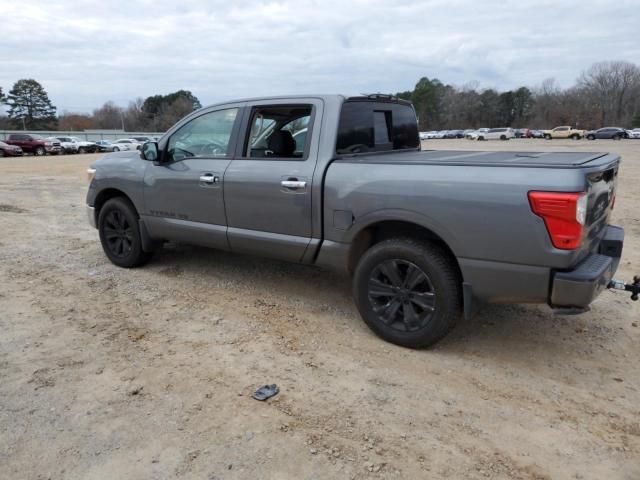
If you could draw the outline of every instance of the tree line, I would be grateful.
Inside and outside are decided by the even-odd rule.
[[[124,108],[117,105],[112,101],[108,101],[101,107],[93,110],[92,114],[68,112],[57,114],[57,109],[50,100],[47,93],[40,83],[32,79],[21,79],[16,82],[8,94],[4,95],[0,86],[0,102],[6,104],[8,108],[7,117],[0,117],[0,128],[10,129],[78,131],[97,129],[163,132],[183,117],[202,106],[198,98],[187,90],[181,90],[165,95],[154,95],[145,99],[139,98],[132,101]]]
[[[562,90],[553,79],[548,79],[536,87],[523,86],[514,90],[500,92],[494,89],[479,90],[473,83],[462,88],[444,84],[437,79],[421,78],[412,91],[398,92],[397,96],[410,101],[414,104],[421,130],[461,129],[486,127],[549,128],[560,125],[569,125],[583,129],[593,129],[605,126],[640,127],[640,67],[632,63],[621,61],[609,61],[594,64],[580,74],[574,86]]]
[[[569,125],[583,129],[599,128],[605,126],[640,127],[640,67],[633,63],[622,61],[597,62],[580,74],[573,86],[563,89],[551,78],[534,87],[523,86],[512,90],[480,89],[475,83],[461,87],[445,84],[435,78],[422,77],[412,90],[394,93],[400,98],[409,100],[414,104],[421,131],[459,128],[508,127],[550,128],[559,125]],[[200,101],[187,89],[164,95],[156,95],[131,101],[126,108],[109,101],[89,114],[68,112],[58,113],[41,84],[33,79],[20,79],[6,95],[0,86],[0,102],[8,106],[7,117],[0,116],[0,128],[10,129],[80,131],[90,129],[110,129],[130,131],[164,131],[184,116],[201,107]]]

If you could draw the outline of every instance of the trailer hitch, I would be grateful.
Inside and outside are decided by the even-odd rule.
[[[634,276],[633,283],[630,284],[620,280],[612,279],[607,286],[607,288],[617,290],[621,290],[631,292],[631,300],[636,301],[638,300],[640,292],[640,276]]]

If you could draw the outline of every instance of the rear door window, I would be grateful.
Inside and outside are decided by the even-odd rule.
[[[287,159],[297,159],[302,160],[306,158],[308,135],[314,106],[307,104],[299,105],[279,105],[254,107],[251,114],[250,127],[245,143],[244,156],[254,158]]]
[[[419,148],[419,136],[416,117],[413,108],[410,104],[391,102],[379,102],[368,100],[346,100],[343,105],[340,118],[336,148],[336,154],[352,154],[391,150],[414,149]]]

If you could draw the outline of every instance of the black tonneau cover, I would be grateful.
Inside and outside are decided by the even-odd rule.
[[[371,154],[361,154],[340,157],[337,161],[345,162],[372,163],[424,164],[437,165],[490,166],[538,167],[555,168],[580,168],[591,162],[600,159],[603,164],[619,160],[619,156],[606,153],[569,152],[522,152],[500,151],[489,152],[483,151],[428,150],[424,151],[411,151],[379,152]]]

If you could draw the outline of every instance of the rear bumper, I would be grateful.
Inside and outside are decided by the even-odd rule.
[[[557,271],[553,273],[550,303],[552,307],[572,307],[585,308],[606,288],[618,268],[624,240],[624,231],[621,227],[608,226],[597,253],[591,254],[578,264],[575,269],[568,271]]]

